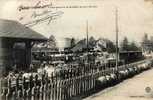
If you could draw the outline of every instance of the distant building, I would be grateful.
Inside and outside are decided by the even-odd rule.
[[[142,51],[145,53],[151,53],[153,50],[153,42],[149,41],[148,42],[144,42],[140,43],[142,44]]]
[[[88,48],[88,50],[102,51],[106,51],[107,49],[107,45],[109,42],[109,40],[101,38],[97,40],[93,40],[93,43],[90,42],[92,41],[89,41]],[[84,40],[81,40],[71,49],[73,52],[87,50],[87,43],[86,39],[82,39]]]

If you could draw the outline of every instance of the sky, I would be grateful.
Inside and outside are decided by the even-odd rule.
[[[88,30],[89,36],[93,36],[96,38],[107,38],[113,41],[115,41],[115,13],[116,7],[118,10],[118,15],[119,37],[119,41],[123,40],[123,37],[127,36],[129,40],[132,41],[140,42],[141,41],[144,34],[146,33],[150,36],[153,36],[153,7],[152,0],[6,0],[0,0],[0,18],[4,19],[15,20],[16,20],[23,24],[26,24],[36,19],[31,17],[31,15],[35,12],[39,14],[47,10],[54,12],[58,12],[59,11],[63,12],[63,13],[60,17],[55,20],[51,21],[48,25],[48,22],[42,22],[30,27],[31,28],[47,37],[51,36],[49,35],[54,35],[56,38],[60,47],[64,46],[64,38],[69,37],[74,37],[78,39],[81,39],[86,37],[86,24],[88,20]],[[39,5],[43,5],[52,4],[52,6],[57,7],[66,7],[64,8],[55,8],[35,9],[25,10],[19,11],[18,7],[23,6],[34,6],[40,1]],[[85,8],[70,8],[70,6],[80,6]]]

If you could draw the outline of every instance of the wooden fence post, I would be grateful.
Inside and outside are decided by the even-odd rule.
[[[15,100],[16,100],[16,95],[15,90],[12,94],[12,99]]]
[[[41,84],[39,91],[39,99],[42,100],[43,98],[43,84]]]
[[[33,87],[31,91],[31,100],[34,100],[35,94],[35,87]]]
[[[47,96],[47,91],[48,91],[47,87],[47,83],[44,84],[43,93],[43,100],[46,100]]]

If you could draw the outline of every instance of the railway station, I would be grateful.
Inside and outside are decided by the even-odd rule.
[[[62,48],[62,49],[57,45],[58,43],[53,35],[48,38],[33,30],[27,26],[22,24],[17,21],[12,20],[0,19],[0,83],[0,100],[18,100],[22,99],[27,100],[72,100],[75,98],[81,98],[81,100],[108,87],[115,86],[127,79],[132,78],[139,74],[142,74],[142,72],[152,69],[153,65],[153,59],[152,55],[147,56],[143,53],[145,49],[142,48],[136,45],[135,42],[128,42],[127,38],[125,37],[121,46],[119,46],[119,38],[118,11],[116,8],[115,17],[115,30],[116,39],[115,43],[111,40],[101,37],[98,39],[94,38],[93,36],[89,37],[88,20],[86,23],[86,37],[75,42],[75,38],[64,38],[68,39],[66,44],[69,45]],[[45,19],[36,20],[36,26],[38,22]],[[146,45],[150,47],[152,45]]]

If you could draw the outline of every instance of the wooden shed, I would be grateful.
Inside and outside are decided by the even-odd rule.
[[[0,70],[3,72],[5,72],[9,70],[15,69],[20,70],[20,69],[25,70],[29,68],[31,61],[31,49],[33,45],[37,42],[43,42],[47,41],[47,38],[33,30],[27,27],[16,21],[10,20],[8,20],[0,19]]]

